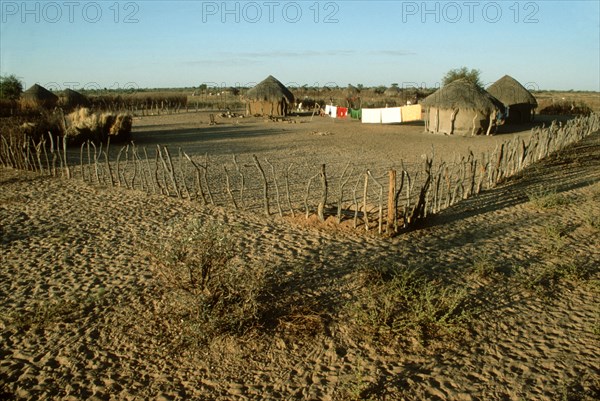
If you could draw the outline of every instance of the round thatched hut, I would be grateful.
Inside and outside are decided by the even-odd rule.
[[[67,109],[71,110],[80,107],[89,107],[89,99],[84,95],[74,90],[67,88],[60,97],[60,104]]]
[[[59,99],[56,95],[45,88],[37,84],[35,84],[21,94],[21,104],[26,107],[39,107],[52,108],[56,106]]]
[[[497,81],[488,87],[487,91],[503,103],[506,108],[506,123],[519,123],[530,122],[534,119],[535,110],[538,105],[536,100],[532,94],[516,80],[509,75],[505,75]]]
[[[399,96],[401,91],[399,87],[395,86],[391,86],[384,91],[384,96],[389,97],[395,97]]]
[[[294,96],[288,88],[271,75],[264,80],[246,92],[246,115],[253,115],[286,116],[293,107],[294,103]]]
[[[500,101],[472,82],[466,79],[459,79],[448,84],[424,99],[421,103],[425,110],[425,122],[427,131],[435,133],[444,133],[450,135],[461,135],[465,136],[485,134],[490,134],[498,122],[497,117],[504,113],[504,106]]]

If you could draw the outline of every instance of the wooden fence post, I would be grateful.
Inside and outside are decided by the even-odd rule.
[[[387,220],[386,231],[389,235],[394,229],[396,218],[396,181],[396,170],[393,169],[388,172],[389,179],[388,194],[387,216]]]
[[[268,183],[263,169],[258,160],[257,156],[253,154],[253,159],[256,166],[263,180],[263,192],[264,200],[263,198],[265,216],[269,217],[270,215],[269,205],[268,192]]]
[[[322,163],[321,168],[320,176],[322,185],[322,196],[321,200],[318,205],[317,212],[318,217],[320,221],[325,221],[324,214],[324,209],[327,201],[328,189],[328,184],[325,169],[326,165]]]

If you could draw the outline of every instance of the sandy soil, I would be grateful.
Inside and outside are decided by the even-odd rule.
[[[518,400],[594,399],[600,395],[600,326],[599,292],[600,238],[598,227],[588,222],[600,215],[600,135],[596,133],[568,152],[529,169],[520,177],[444,211],[425,228],[391,239],[327,229],[316,224],[277,218],[265,222],[261,216],[118,188],[93,187],[78,180],[60,180],[7,169],[0,171],[1,258],[0,279],[0,396],[9,399],[74,399],[323,400],[345,399]],[[139,317],[150,320],[161,289],[155,279],[148,246],[170,236],[173,221],[190,218],[219,222],[234,228],[241,257],[248,263],[260,263],[282,278],[289,298],[308,302],[324,320],[325,328],[311,335],[254,331],[243,337],[221,337],[197,353],[173,352],[167,339],[145,334]],[[176,140],[212,154],[258,153],[265,157],[305,160],[307,164],[326,158],[377,160],[389,163],[430,151],[432,143],[443,155],[490,148],[509,135],[528,135],[524,132],[493,137],[463,138],[423,135],[421,126],[365,128],[352,122],[325,120],[292,124],[241,121],[242,132],[230,123],[209,127],[191,112],[187,121],[180,116],[148,117],[135,122],[137,143]],[[418,265],[450,280],[462,281],[481,298],[484,307],[462,340],[446,344],[382,345],[347,336],[352,323],[336,312],[360,290],[355,273],[360,266],[400,262]],[[497,269],[525,273],[536,266],[568,261],[592,273],[585,279],[563,279],[549,293],[525,287],[515,276],[488,278],[473,273],[476,257],[484,255],[494,262]],[[528,194],[550,188],[567,200],[557,207],[541,208],[529,201]],[[561,227],[560,243],[548,233],[551,227]],[[198,124],[193,138],[185,137]],[[310,135],[328,131],[332,135]]]

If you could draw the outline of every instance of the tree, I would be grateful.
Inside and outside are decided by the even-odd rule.
[[[462,68],[453,69],[447,72],[443,78],[443,86],[444,86],[456,80],[464,78],[472,82],[477,86],[482,87],[482,83],[480,79],[480,71],[475,69],[470,70],[466,67],[460,67]]]
[[[4,76],[0,77],[0,98],[5,99],[14,100],[18,100],[21,95],[23,91],[23,86],[20,80],[14,75]]]

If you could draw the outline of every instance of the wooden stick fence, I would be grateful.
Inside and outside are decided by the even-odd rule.
[[[140,190],[150,194],[159,194],[197,201],[202,203],[245,210],[262,210],[266,217],[272,216],[271,206],[275,204],[278,216],[296,216],[296,212],[303,210],[306,218],[315,215],[320,222],[332,217],[338,224],[351,220],[354,228],[362,227],[365,231],[376,230],[380,234],[392,234],[414,227],[428,217],[458,202],[495,186],[532,164],[600,129],[600,114],[570,120],[567,124],[553,123],[548,128],[535,128],[528,140],[517,137],[503,143],[491,152],[484,153],[477,159],[472,152],[451,163],[435,163],[433,152],[425,157],[421,167],[409,172],[401,160],[399,171],[392,169],[378,175],[369,169],[352,168],[348,161],[341,174],[332,174],[324,163],[307,174],[306,169],[297,169],[294,164],[278,165],[264,158],[264,165],[269,167],[267,175],[257,155],[245,161],[234,155],[231,164],[214,165],[207,154],[200,158],[191,156],[180,149],[173,156],[168,147],[157,145],[155,149],[140,148],[133,143],[117,148],[109,142],[105,146],[87,142],[69,152],[63,138],[49,135],[36,143],[26,136],[0,136],[0,165],[68,179],[76,178],[91,184]],[[351,181],[352,190],[344,190]],[[283,201],[282,188],[286,193]]]

